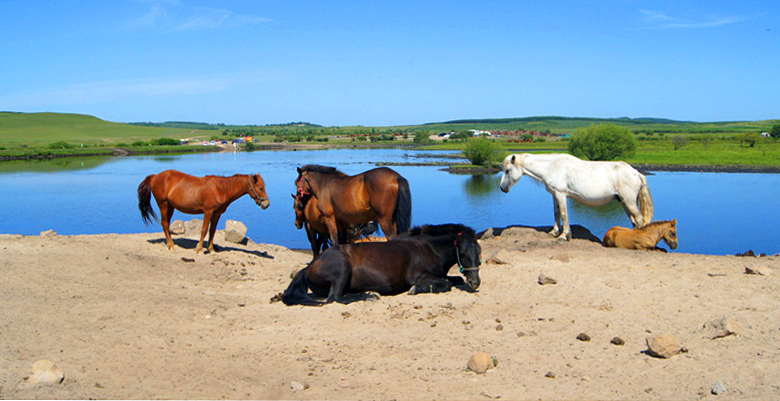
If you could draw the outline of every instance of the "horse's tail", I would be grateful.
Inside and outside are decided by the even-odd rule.
[[[155,221],[159,221],[151,205],[151,197],[152,193],[151,186],[151,180],[155,175],[153,174],[148,176],[142,181],[138,187],[138,207],[145,225],[148,226],[151,222],[150,216],[154,218]]]
[[[308,294],[309,285],[306,275],[309,266],[301,270],[296,274],[286,290],[282,295],[282,302],[286,305],[322,306],[324,303],[311,298]]]
[[[408,232],[411,227],[411,219],[412,207],[411,194],[408,181],[400,175],[397,177],[398,189],[396,204],[396,208],[394,213],[394,217],[398,234]]]
[[[643,220],[642,226],[645,226],[651,222],[654,212],[654,207],[652,198],[648,186],[646,177],[640,173],[641,186],[639,193],[637,197],[637,202],[639,207],[642,214]]]

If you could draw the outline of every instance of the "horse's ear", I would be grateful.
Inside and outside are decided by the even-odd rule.
[[[300,176],[302,173],[302,169],[299,167],[297,167],[297,171]]]
[[[513,164],[514,165],[516,161],[516,155],[513,154],[511,160],[511,164]]]
[[[294,194],[290,194],[293,199],[296,199],[296,195]]]
[[[676,217],[672,222],[675,227],[677,223]]]
[[[252,178],[254,184],[255,182],[255,185],[258,181],[258,177],[257,175],[253,175]]]

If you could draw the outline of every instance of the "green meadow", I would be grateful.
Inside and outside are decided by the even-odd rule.
[[[628,118],[606,119],[558,117],[539,117],[462,120],[416,125],[385,127],[326,127],[304,122],[268,125],[232,125],[189,122],[141,123],[114,123],[88,115],[57,113],[30,113],[0,112],[0,160],[49,158],[57,156],[104,155],[119,153],[160,153],[215,150],[213,146],[175,145],[179,140],[187,138],[194,142],[213,139],[226,140],[249,135],[259,142],[289,144],[311,143],[334,147],[382,147],[403,145],[431,149],[462,150],[462,140],[428,141],[428,135],[474,130],[497,131],[532,131],[571,136],[579,128],[606,123],[628,127],[639,138],[639,146],[634,156],[625,159],[630,163],[675,166],[689,166],[694,165],[780,168],[780,140],[760,137],[760,133],[770,131],[780,120],[728,122],[695,122],[648,118]],[[567,138],[558,136],[527,143],[509,142],[506,137],[494,139],[500,154],[518,152],[559,152],[567,150]]]

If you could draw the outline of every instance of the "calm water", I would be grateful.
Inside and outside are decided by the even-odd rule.
[[[275,151],[201,154],[177,156],[156,156],[0,163],[0,233],[35,235],[50,228],[62,235],[116,233],[162,232],[160,225],[144,227],[137,206],[136,188],[145,176],[167,169],[177,169],[194,175],[247,173],[260,172],[265,179],[271,203],[270,209],[260,210],[248,196],[234,202],[219,222],[222,230],[227,219],[240,220],[248,226],[248,236],[255,242],[277,244],[292,248],[309,248],[304,231],[295,229],[291,195],[295,189],[296,167],[306,164],[332,165],[351,175],[373,168],[379,161],[409,163],[439,161],[442,154],[451,153],[395,149],[368,150]],[[749,250],[773,254],[780,252],[780,230],[777,195],[780,187],[780,174],[669,173],[659,172],[647,177],[656,206],[654,220],[678,219],[679,252],[715,254],[732,254]],[[504,227],[512,225],[551,226],[553,221],[552,199],[542,186],[525,176],[507,195],[497,189],[501,174],[472,176],[454,175],[439,171],[439,167],[392,166],[410,181],[413,201],[412,224],[457,222],[469,225],[480,231],[489,227]],[[593,210],[570,201],[570,222],[587,227],[599,239],[612,225],[631,226],[619,204],[613,203]],[[197,217],[176,212],[173,218],[187,220]]]

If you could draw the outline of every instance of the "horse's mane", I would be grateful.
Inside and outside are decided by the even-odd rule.
[[[411,236],[427,235],[431,236],[448,235],[455,235],[464,234],[469,237],[476,237],[475,231],[471,228],[462,224],[444,224],[440,225],[429,225],[417,226],[411,229],[407,234]]]
[[[658,226],[661,225],[670,224],[673,222],[670,220],[663,220],[665,221],[660,221],[652,222],[644,226],[643,228],[650,227]]]
[[[311,165],[305,165],[301,167],[301,172],[312,172],[324,174],[345,175],[345,174],[334,167],[309,164]]]

